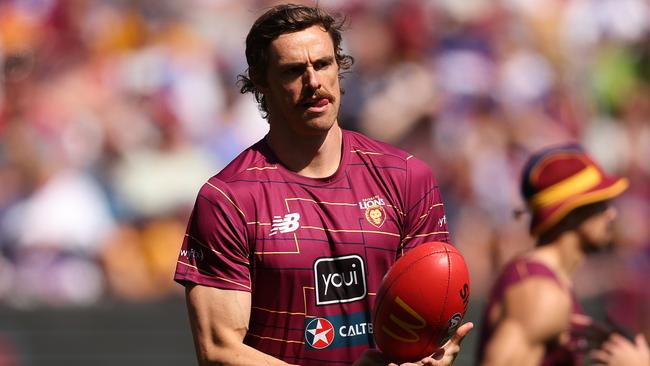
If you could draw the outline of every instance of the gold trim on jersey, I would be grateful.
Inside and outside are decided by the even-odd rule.
[[[311,315],[307,313],[307,307],[308,309],[307,300],[308,296],[307,295],[306,290],[310,290],[315,291],[315,287],[306,286],[302,287],[303,296],[303,300],[304,312],[293,312],[282,310],[283,311],[269,309],[255,306],[251,306],[251,309],[254,309],[271,313],[284,314],[290,315],[303,316],[307,318],[314,318],[319,316],[317,315]],[[370,292],[366,295],[371,296],[376,296],[376,293]]]
[[[274,170],[277,169],[277,166],[266,166],[262,167],[252,167],[245,169],[246,171],[257,170],[265,170],[270,169]]]
[[[427,212],[419,217],[421,219],[422,219],[429,215],[431,211],[434,208],[439,206],[443,206],[443,203],[439,203],[432,205],[427,211]]]
[[[203,247],[219,255],[223,256],[223,253],[220,252],[216,250],[205,244],[196,238],[186,233],[185,236],[193,240]],[[250,265],[250,262],[245,260],[240,261],[247,265]]]
[[[239,208],[231,199],[228,195],[227,195],[220,189],[209,182],[207,182],[208,185],[212,187],[223,195],[239,212],[244,218],[246,217],[242,209]]]
[[[203,243],[198,239],[189,234],[186,234],[184,235],[191,239],[198,243],[198,244],[206,249],[208,249],[213,252],[214,252],[219,255],[224,255],[220,251],[213,249],[207,245]],[[250,262],[248,261],[241,261],[247,265],[250,265]]]
[[[357,207],[357,203],[337,202],[317,201],[311,199],[305,198],[295,197],[291,197],[293,198],[285,198],[285,204],[287,204],[289,200],[290,201],[305,201],[322,204],[331,205],[354,206]],[[287,205],[287,209],[289,210],[289,208]]]
[[[201,246],[205,248],[210,250],[219,255],[221,255],[223,254],[218,251],[205,244],[198,239],[191,235],[186,233],[185,236],[191,239],[197,243]]]
[[[279,341],[279,342],[292,343],[304,344],[304,341],[287,340],[283,339],[276,338],[270,337],[262,336],[249,332],[246,334],[257,338],[268,340]]]
[[[347,229],[334,229],[312,226],[302,226],[301,224],[300,228],[305,229],[319,230],[327,232],[338,233],[363,233],[394,236],[399,238],[400,234],[396,233],[373,230]],[[312,199],[299,197],[288,197],[284,199],[285,201],[285,206],[288,213],[291,213],[291,209],[289,206],[290,201],[301,201],[310,202],[318,204],[344,206],[357,207],[359,203],[339,202],[317,201]],[[300,244],[295,233],[293,234],[296,247],[295,251],[255,251],[254,254],[259,255],[295,254],[300,254]],[[270,223],[266,223],[257,221],[255,222],[246,222],[250,225],[254,224],[266,226],[273,225]],[[400,214],[405,215],[396,208],[395,208]],[[392,204],[386,206],[393,208]]]
[[[209,276],[213,278],[227,282],[238,285],[245,288],[249,290],[251,290],[251,285],[247,285],[225,278],[217,276],[215,276],[212,274],[202,270],[190,264],[178,260],[177,263],[184,265],[197,270],[197,271],[201,273]]]
[[[400,234],[389,232],[378,231],[374,230],[370,230],[348,229],[328,229],[320,227],[310,226],[301,226],[301,228],[308,229],[320,230],[328,232],[337,232],[360,233],[369,233],[385,235],[400,237]]]
[[[357,149],[349,151],[352,153],[358,153],[366,155],[384,155],[384,154],[379,152],[363,151]]]
[[[439,231],[435,232],[432,232],[428,233],[418,234],[414,236],[406,236],[403,240],[402,242],[407,241],[405,240],[411,239],[415,237],[424,237],[432,235],[445,234],[449,234],[449,232],[447,231]]]
[[[404,217],[408,216],[403,212],[396,206],[389,204],[387,204],[386,207],[391,208],[397,211],[398,214]]]
[[[255,306],[251,306],[251,309],[254,309],[272,313],[284,314],[293,315],[306,315],[305,312],[293,312],[285,311],[273,310]]]
[[[399,250],[402,250],[403,252],[405,242],[415,237],[424,237],[432,235],[445,234],[449,234],[449,232],[447,231],[439,231],[437,232],[433,232],[415,235],[416,236],[406,236],[400,243]]]

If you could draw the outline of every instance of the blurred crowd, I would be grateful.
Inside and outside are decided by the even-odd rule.
[[[241,151],[262,137],[268,128],[251,95],[240,95],[236,76],[245,70],[244,39],[252,21],[276,0],[6,0],[0,4],[0,303],[16,308],[86,306],[108,301],[150,301],[182,294],[182,287],[173,283],[172,275],[187,219],[200,185]],[[650,0],[321,0],[319,6],[348,17],[344,47],[357,61],[344,77],[341,125],[402,147],[430,164],[440,184],[454,243],[465,255],[472,272],[473,298],[483,300],[497,270],[509,259],[534,245],[527,232],[527,215],[519,194],[519,172],[531,151],[550,144],[579,140],[610,172],[627,176],[632,186],[620,200],[616,244],[611,253],[595,256],[580,273],[576,289],[581,297],[604,297],[615,321],[650,335],[650,130]]]

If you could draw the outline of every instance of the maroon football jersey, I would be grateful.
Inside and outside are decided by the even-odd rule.
[[[543,263],[523,258],[517,258],[506,265],[499,276],[492,290],[484,315],[484,321],[479,343],[479,359],[483,358],[487,342],[495,329],[489,324],[488,317],[494,306],[502,301],[508,288],[528,278],[535,277],[548,278],[563,288],[565,287],[555,273]],[[566,344],[558,344],[551,342],[546,345],[546,351],[540,365],[545,366],[563,366],[582,365],[585,351],[588,342],[585,336],[586,331],[583,319],[588,318],[576,298],[573,290],[567,289],[571,293],[572,303],[571,325],[569,331],[570,338]]]
[[[262,140],[245,151],[201,188],[189,224],[176,269],[175,280],[182,284],[189,282],[213,287],[252,292],[252,305],[249,329],[244,342],[252,347],[290,363],[309,364],[351,364],[366,348],[373,347],[371,311],[380,282],[391,265],[408,249],[428,241],[450,241],[443,206],[437,184],[429,168],[421,161],[396,148],[351,131],[343,131],[341,166],[333,176],[322,179],[306,178],[286,169]]]

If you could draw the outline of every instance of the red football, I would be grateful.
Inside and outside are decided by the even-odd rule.
[[[451,245],[440,242],[429,242],[418,246],[408,252],[395,262],[383,279],[378,290],[372,319],[374,338],[379,349],[393,362],[415,362],[434,353],[453,335],[463,319],[468,305],[469,293],[469,273],[463,257],[459,251]]]

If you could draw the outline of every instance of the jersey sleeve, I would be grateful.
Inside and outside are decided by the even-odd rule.
[[[204,185],[199,193],[192,212],[178,258],[174,279],[178,283],[185,285],[190,283],[232,290],[251,291],[249,252],[244,214],[226,188],[224,184],[214,179]]]
[[[407,175],[405,191],[405,236],[402,243],[402,248],[407,250],[425,242],[438,241],[450,243],[450,238],[444,206],[437,182],[430,168],[419,159],[413,157],[407,160]]]

